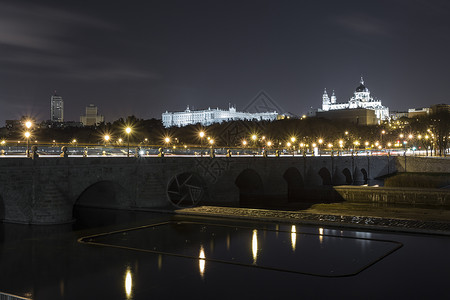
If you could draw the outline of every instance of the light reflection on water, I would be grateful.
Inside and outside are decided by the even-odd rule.
[[[291,230],[291,241],[292,249],[295,253],[296,245],[296,241],[297,237],[296,230],[296,226],[294,225],[292,225]]]
[[[205,257],[206,259],[204,250],[203,245],[200,246],[199,261],[199,269],[201,277],[203,278],[205,270],[205,264],[206,264],[205,259]]]
[[[319,228],[318,233],[306,232],[300,232],[296,225],[291,225],[288,229],[277,231],[264,227],[258,228],[229,226],[227,225],[200,223],[187,221],[167,222],[87,237],[81,240],[88,244],[95,244],[153,253],[161,255],[171,255],[194,258],[198,261],[198,266],[202,279],[204,275],[206,261],[218,261],[225,263],[244,265],[323,276],[345,276],[359,272],[379,259],[400,247],[398,243],[390,241],[363,239],[356,237],[347,237],[325,234],[325,228]],[[235,241],[231,245],[229,240]],[[167,237],[171,237],[168,243]]]
[[[126,271],[125,278],[125,291],[127,299],[132,299],[132,275],[131,270],[128,266]]]
[[[253,264],[256,264],[258,252],[258,243],[257,230],[255,229],[253,230],[252,241],[252,248],[253,260]]]

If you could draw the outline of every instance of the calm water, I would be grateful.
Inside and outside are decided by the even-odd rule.
[[[306,297],[323,298],[348,296],[370,298],[447,298],[450,294],[446,286],[450,276],[450,238],[438,236],[412,235],[347,230],[299,225],[238,221],[226,219],[185,217],[166,214],[90,209],[78,209],[76,223],[57,226],[32,226],[12,224],[0,224],[0,291],[37,299],[170,299],[182,297],[191,299],[270,298]]]

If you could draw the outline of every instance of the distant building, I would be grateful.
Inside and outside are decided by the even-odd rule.
[[[378,120],[374,109],[357,108],[352,109],[342,109],[327,111],[319,111],[316,113],[316,117],[319,117],[332,120],[340,121],[344,121],[352,123],[356,125],[374,125],[378,124]]]
[[[56,90],[54,94],[54,95],[51,96],[51,104],[50,121],[53,122],[64,122],[64,102],[62,97],[56,94]]]
[[[450,112],[450,105],[448,104],[435,104],[430,107],[431,112],[429,113],[436,114],[434,113],[445,112]]]
[[[407,112],[396,111],[392,111],[391,113],[390,111],[390,119],[393,120],[399,120],[401,118],[408,118],[409,113]]]
[[[196,124],[199,123],[205,126],[226,121],[241,120],[255,120],[259,121],[266,120],[272,121],[277,119],[278,114],[276,111],[270,112],[255,113],[241,112],[237,112],[235,107],[230,106],[228,110],[222,110],[218,108],[214,109],[209,108],[205,110],[190,110],[188,105],[186,110],[182,112],[166,112],[162,114],[162,121],[165,128],[175,126],[180,127],[192,124]]]
[[[318,112],[325,112],[339,110],[366,109],[369,110],[373,110],[376,116],[378,122],[385,120],[389,120],[389,109],[381,104],[381,101],[373,98],[370,94],[370,92],[364,84],[363,78],[361,76],[360,85],[356,89],[353,96],[350,98],[348,102],[338,102],[334,90],[330,98],[325,88],[322,98],[322,109],[319,109]],[[328,114],[326,115],[332,116],[332,114]]]
[[[90,104],[90,105],[86,107],[86,112],[85,116],[80,116],[80,122],[85,126],[93,126],[99,124],[104,121],[104,116],[98,114],[98,109],[96,105]]]
[[[408,109],[408,118],[413,118],[426,116],[430,114],[430,108],[414,108],[412,109]]]

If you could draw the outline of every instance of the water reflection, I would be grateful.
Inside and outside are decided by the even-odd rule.
[[[203,278],[205,269],[205,254],[204,250],[203,245],[200,246],[199,261],[199,269],[201,277]]]
[[[131,299],[132,289],[132,276],[131,271],[129,267],[127,267],[127,269],[125,279],[125,290],[127,299]]]
[[[323,228],[319,228],[319,241],[321,245],[323,241],[323,230],[324,232]]]
[[[296,241],[297,237],[296,230],[296,226],[294,225],[292,225],[291,230],[291,241],[292,249],[295,253],[296,245]]]
[[[256,229],[253,230],[252,243],[252,248],[253,260],[253,264],[256,264],[258,248],[257,231]]]

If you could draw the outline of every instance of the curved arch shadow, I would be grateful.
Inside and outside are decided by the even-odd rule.
[[[345,183],[346,185],[350,185],[353,184],[353,180],[352,175],[349,169],[348,168],[344,168],[342,171],[342,172],[345,177]]]
[[[244,169],[238,176],[235,181],[235,185],[239,188],[240,200],[240,205],[254,204],[258,199],[264,195],[264,188],[262,180],[259,174],[255,170],[251,169]]]
[[[288,201],[292,201],[299,200],[303,197],[302,196],[304,188],[304,182],[303,178],[297,168],[293,167],[291,167],[287,169],[283,175],[283,177],[287,183],[288,187]]]
[[[322,179],[322,185],[331,186],[332,186],[332,180],[330,171],[327,168],[323,167],[319,170],[319,172],[318,173]]]
[[[86,188],[80,195],[75,202],[74,206],[86,206],[90,207],[111,208],[125,208],[131,206],[131,201],[129,196],[127,190],[118,183],[113,181],[103,180],[95,183]]]
[[[362,168],[361,170],[362,176],[363,174],[363,178],[364,184],[368,184],[368,174],[366,170],[367,169]]]

